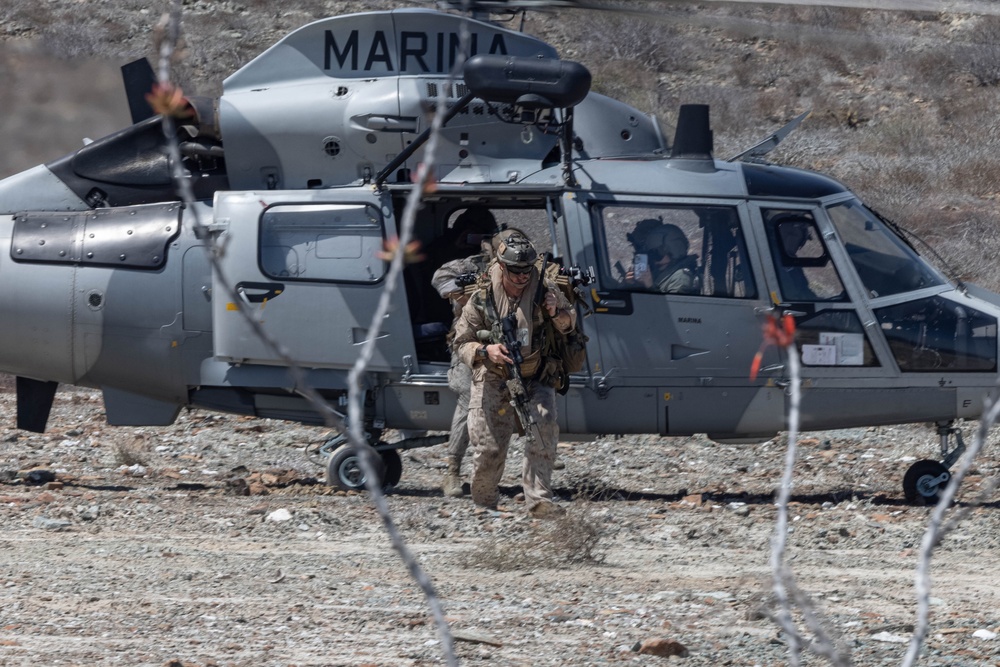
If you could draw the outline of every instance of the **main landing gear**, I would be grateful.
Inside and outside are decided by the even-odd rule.
[[[326,457],[327,484],[345,491],[361,491],[366,489],[366,477],[360,462],[361,452],[351,444],[345,434],[339,434],[325,443],[320,448],[320,453]],[[365,445],[377,455],[372,459],[380,486],[383,490],[388,490],[398,485],[402,474],[402,461],[399,450],[431,446],[447,441],[447,436],[422,436],[391,443],[379,441],[373,446]]]
[[[942,462],[927,459],[914,462],[905,474],[903,481],[903,489],[906,500],[911,503],[930,505],[938,503],[941,494],[951,477],[949,470],[965,451],[965,445],[960,431],[950,422],[937,422],[937,432],[940,437]],[[954,435],[957,444],[953,450],[948,451],[950,435]]]

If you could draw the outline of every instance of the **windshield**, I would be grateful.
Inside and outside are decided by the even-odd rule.
[[[837,231],[870,298],[883,297],[943,284],[946,282],[943,276],[923,259],[895,233],[857,200],[852,200],[828,207],[828,212]]]

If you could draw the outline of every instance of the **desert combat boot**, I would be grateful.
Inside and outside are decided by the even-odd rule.
[[[458,498],[463,496],[463,484],[460,475],[460,466],[453,462],[449,462],[448,467],[441,484],[441,488],[445,496],[450,497]]]

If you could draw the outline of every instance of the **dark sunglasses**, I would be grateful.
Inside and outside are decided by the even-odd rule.
[[[533,266],[521,267],[509,265],[505,265],[505,269],[510,273],[514,275],[524,275],[529,274],[532,270]]]

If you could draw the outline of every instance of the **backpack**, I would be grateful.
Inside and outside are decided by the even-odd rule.
[[[565,394],[569,387],[569,375],[583,370],[586,364],[586,344],[590,341],[583,330],[583,318],[590,314],[590,310],[578,289],[573,284],[571,278],[558,264],[550,263],[546,266],[545,277],[546,281],[554,284],[564,295],[577,313],[575,327],[566,333],[559,333],[550,319],[546,318],[542,352],[543,356],[547,359],[546,370],[556,375],[548,382],[561,394]]]

